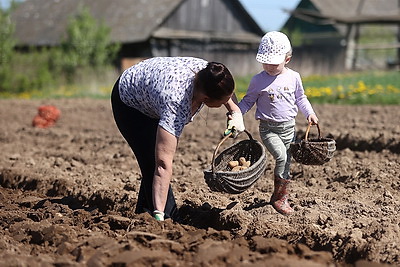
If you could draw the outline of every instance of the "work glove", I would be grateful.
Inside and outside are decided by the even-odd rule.
[[[153,217],[158,221],[164,221],[164,217],[165,213],[161,211],[155,210],[153,212]]]
[[[240,112],[234,111],[230,113],[228,113],[228,115],[230,114],[230,116],[228,116],[227,127],[227,128],[224,133],[224,137],[225,136],[229,134],[232,133],[231,137],[235,138],[241,133],[245,130],[245,128],[242,113]]]

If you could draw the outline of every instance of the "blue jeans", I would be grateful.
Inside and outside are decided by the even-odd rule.
[[[264,144],[275,160],[275,164],[274,173],[275,176],[284,179],[290,179],[290,170],[291,156],[289,150],[290,144],[295,138],[295,119],[285,122],[276,122],[264,121],[260,120],[259,129],[260,136]]]

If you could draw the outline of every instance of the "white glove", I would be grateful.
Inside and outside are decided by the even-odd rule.
[[[165,213],[157,210],[154,210],[153,213],[153,217],[158,221],[164,221],[164,217]]]
[[[235,138],[241,133],[245,130],[245,128],[242,114],[241,112],[233,111],[231,114],[231,118],[233,119],[228,119],[227,126],[227,128],[224,133],[225,136],[232,132],[232,137]]]

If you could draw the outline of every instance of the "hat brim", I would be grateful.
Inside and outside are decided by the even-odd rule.
[[[269,64],[278,65],[284,62],[286,57],[286,54],[278,55],[273,55],[275,56],[268,55],[268,56],[264,54],[257,54],[256,59],[259,63],[265,64]]]

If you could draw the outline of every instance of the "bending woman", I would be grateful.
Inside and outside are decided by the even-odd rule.
[[[191,121],[204,105],[215,108],[225,105],[229,112],[229,130],[235,131],[236,135],[245,129],[242,115],[239,108],[232,99],[234,88],[234,80],[230,72],[222,63],[208,62],[202,59],[190,57],[158,57],[145,60],[125,70],[114,85],[111,98],[113,113],[117,127],[133,151],[141,170],[142,178],[135,213],[150,212],[158,221],[167,218],[177,219],[177,207],[170,183],[173,170],[173,161],[179,138],[185,126]]]

